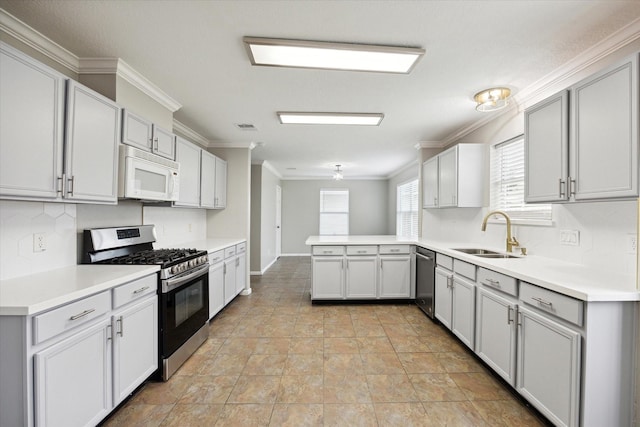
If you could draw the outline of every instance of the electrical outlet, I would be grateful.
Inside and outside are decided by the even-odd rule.
[[[46,238],[44,233],[34,233],[33,236],[33,252],[42,252],[46,250]]]
[[[579,246],[580,244],[579,230],[560,230],[560,244],[562,245]]]
[[[631,254],[635,254],[637,251],[637,234],[633,234],[629,233],[631,234],[627,234],[627,248],[626,252]]]

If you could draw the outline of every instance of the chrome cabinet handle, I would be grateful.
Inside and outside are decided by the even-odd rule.
[[[119,336],[123,337],[123,316],[119,316],[119,317],[116,322],[117,324],[118,322],[120,326],[119,331],[116,332],[116,335],[121,335]]]
[[[565,197],[566,191],[565,193],[564,187],[566,183],[562,178],[559,178],[559,197],[561,198]]]
[[[70,189],[68,190],[68,194],[72,196],[73,196],[74,190],[74,186],[75,176],[70,176],[72,177],[68,179],[68,181],[70,184]]]
[[[552,306],[552,302],[550,302],[538,297],[531,297],[531,299],[532,299],[540,304],[549,308],[553,307]]]
[[[76,320],[85,316],[95,311],[95,309],[88,309],[76,315],[70,317],[69,320]]]
[[[520,311],[518,311],[517,314],[517,326],[522,326],[522,315]]]
[[[508,306],[507,315],[507,322],[508,324],[512,324],[513,320],[511,316],[511,315],[513,308],[512,306]]]
[[[150,286],[145,286],[141,288],[134,291],[133,290],[133,294],[137,294],[142,292],[150,288],[148,287]]]
[[[61,193],[62,195],[63,190],[63,186],[64,176],[62,176],[57,178],[57,188],[56,193]]]
[[[484,284],[493,287],[497,288],[501,288],[499,280],[495,280],[487,278],[486,281],[482,282]]]
[[[110,324],[108,325],[107,326],[108,331],[107,334],[107,341],[112,340],[113,338],[112,325]]]
[[[569,177],[568,180],[570,184],[570,196],[575,196],[576,192],[576,180]]]

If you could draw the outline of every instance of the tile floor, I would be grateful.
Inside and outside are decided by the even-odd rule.
[[[251,277],[252,295],[238,297],[212,320],[209,338],[167,383],[149,382],[121,408],[106,421],[107,426],[469,426],[542,426],[546,423],[525,406],[458,342],[442,327],[432,322],[413,304],[372,304],[312,305],[310,301],[310,259],[305,257],[287,257],[280,260],[264,275]]]

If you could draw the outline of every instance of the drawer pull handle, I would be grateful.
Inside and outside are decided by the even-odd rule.
[[[494,287],[499,288],[501,288],[499,280],[487,279],[486,280],[483,284]]]
[[[401,250],[397,249],[391,249],[390,252],[398,252]]]
[[[329,250],[326,250],[322,252],[325,254],[330,254],[333,252]]]
[[[76,320],[83,317],[88,315],[89,314],[94,312],[96,310],[94,309],[90,309],[83,311],[83,312],[73,316],[71,316],[69,320]]]
[[[133,290],[133,294],[137,294],[142,292],[150,288],[148,287],[150,286],[145,286],[141,288],[134,291]]]
[[[540,304],[549,308],[553,307],[552,306],[552,302],[550,302],[538,297],[531,297],[531,299],[532,299]]]
[[[367,252],[363,250],[358,250],[357,253],[362,254]]]

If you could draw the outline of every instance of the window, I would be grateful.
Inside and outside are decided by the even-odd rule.
[[[491,210],[501,210],[507,212],[512,219],[537,220],[551,221],[552,217],[551,204],[525,204],[524,199],[524,138],[522,135],[491,147],[491,195],[490,199]]]
[[[418,238],[418,217],[419,213],[418,204],[418,179],[416,179],[397,186],[397,205],[396,234],[399,236]]]
[[[320,220],[319,235],[349,235],[349,190],[345,189],[320,189]]]

